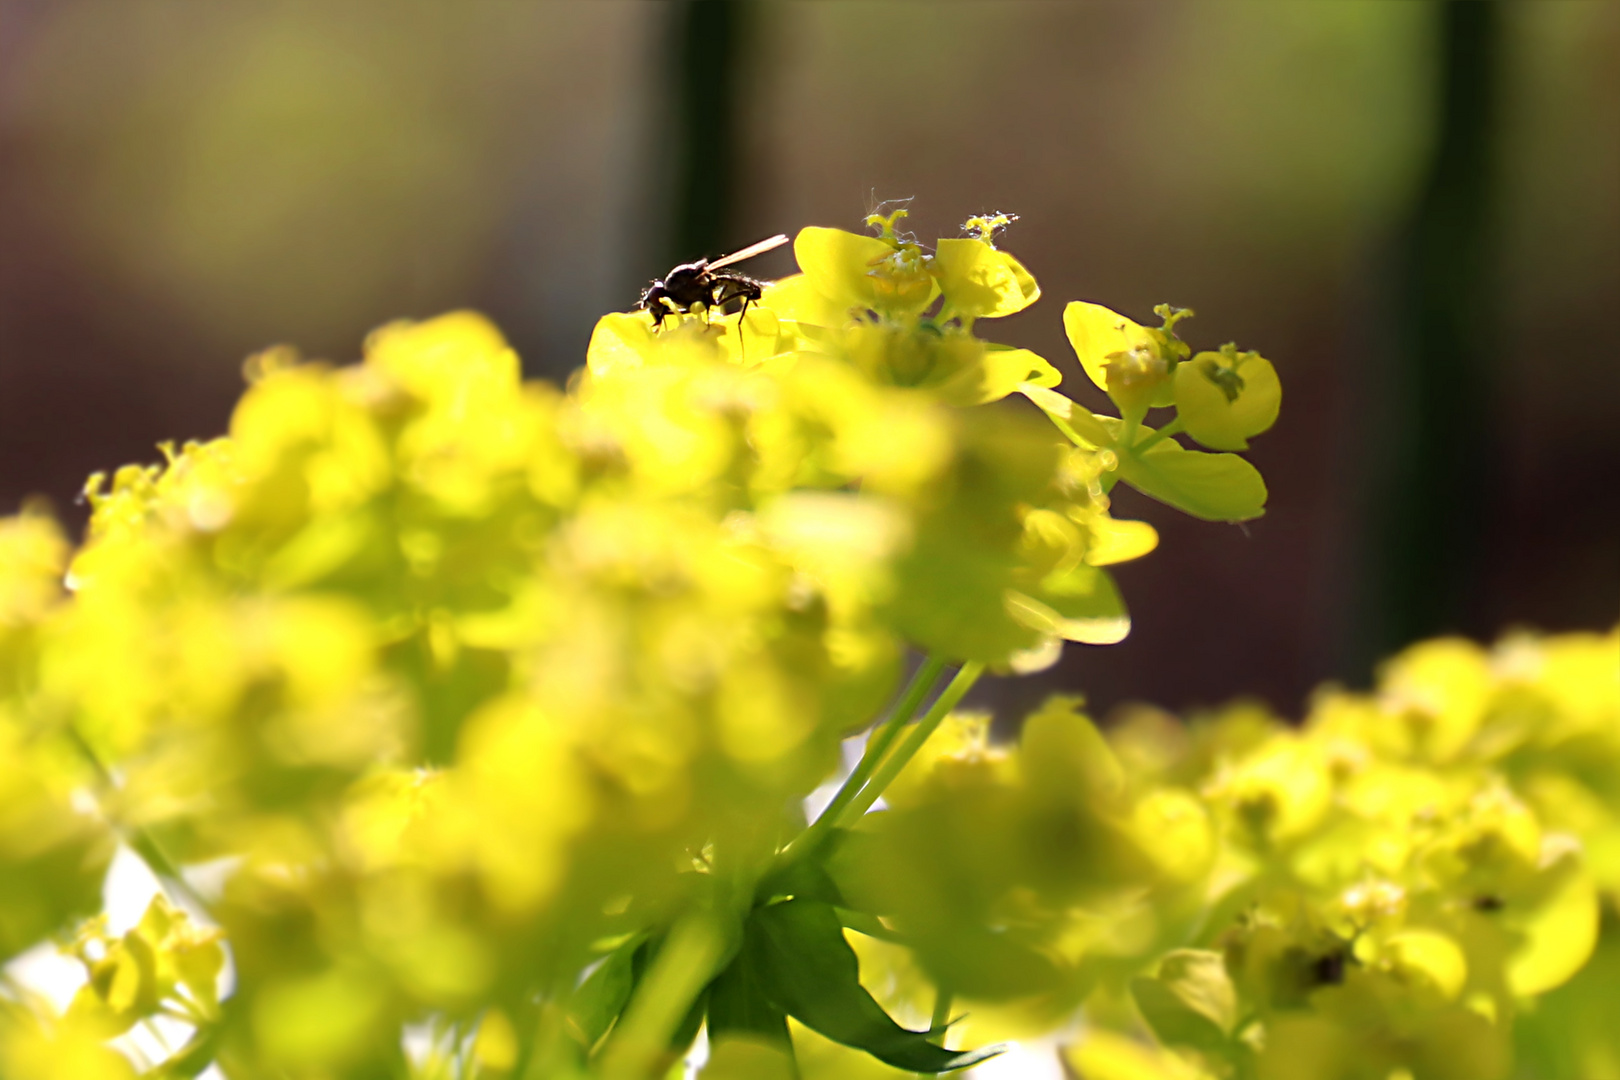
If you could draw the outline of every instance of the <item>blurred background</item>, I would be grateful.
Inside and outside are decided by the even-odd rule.
[[[1023,215],[1004,241],[1042,282],[1046,301],[986,331],[1056,362],[1070,391],[1100,408],[1061,335],[1061,303],[1084,297],[1145,321],[1160,300],[1198,309],[1184,333],[1197,349],[1233,340],[1274,360],[1286,387],[1282,420],[1251,453],[1271,484],[1271,511],[1245,528],[1199,523],[1124,492],[1118,511],[1159,525],[1162,549],[1118,573],[1136,622],[1130,640],[1109,650],[1070,646],[1061,665],[1038,679],[993,681],[982,692],[1011,713],[1053,687],[1085,692],[1100,711],[1132,698],[1180,709],[1255,693],[1290,715],[1322,679],[1365,684],[1376,657],[1427,633],[1610,627],[1620,612],[1620,73],[1620,4],[1611,2],[929,3],[762,2],[389,4],[174,0],[0,0],[0,513],[42,494],[76,530],[84,520],[75,496],[90,471],[156,459],[156,442],[222,433],[249,353],[280,341],[332,360],[350,360],[375,324],[470,305],[501,324],[533,376],[561,380],[582,361],[591,325],[675,262],[812,224],[852,227],[880,200],[914,198],[910,224],[925,241],[988,209]],[[785,249],[750,266],[765,277],[791,272]]]

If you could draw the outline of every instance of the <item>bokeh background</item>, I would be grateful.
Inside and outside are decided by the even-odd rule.
[[[1119,573],[1136,621],[1132,638],[1111,650],[1070,647],[1062,665],[1038,679],[992,683],[983,692],[1010,713],[1052,687],[1085,692],[1100,710],[1133,698],[1181,709],[1254,693],[1290,714],[1322,679],[1364,684],[1376,657],[1422,634],[1612,626],[1620,611],[1620,4],[1609,2],[842,2],[343,3],[175,0],[0,0],[0,513],[40,494],[77,530],[85,514],[74,498],[90,471],[156,458],[157,441],[220,434],[239,390],[242,358],[274,342],[345,361],[373,325],[470,305],[497,319],[535,377],[565,380],[600,313],[630,307],[643,283],[675,262],[809,224],[853,227],[880,200],[913,198],[911,224],[925,240],[986,209],[1023,215],[1004,242],[1040,279],[1047,300],[994,328],[996,337],[1052,358],[1079,397],[1088,391],[1060,332],[1061,303],[1092,298],[1143,320],[1160,300],[1198,309],[1186,334],[1197,348],[1234,340],[1273,359],[1285,380],[1283,419],[1251,454],[1272,486],[1270,513],[1244,528],[1197,523],[1125,492],[1120,511],[1160,526],[1162,550]],[[791,271],[785,250],[751,265],[765,276]]]

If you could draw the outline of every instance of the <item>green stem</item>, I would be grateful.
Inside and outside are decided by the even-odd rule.
[[[565,1031],[568,1005],[576,984],[573,975],[559,973],[553,977],[549,990],[543,991],[539,1000],[529,1002],[533,1015],[519,1017],[524,1022],[525,1036],[513,1074],[525,1080],[542,1080],[560,1074],[573,1066],[574,1050],[568,1045],[574,1041]]]
[[[865,813],[907,765],[948,714],[955,707],[984,671],[984,663],[971,662],[964,664],[930,709],[914,726],[900,747],[882,763],[871,780],[850,803],[846,810],[846,817],[857,818]]]
[[[739,848],[718,849],[714,862],[716,870],[707,876],[713,887],[696,907],[677,919],[610,1035],[602,1053],[600,1070],[591,1074],[609,1080],[641,1080],[669,1067],[685,1046],[675,1046],[672,1039],[712,979],[722,970],[738,949],[760,875],[769,864],[772,845],[762,837]],[[531,1074],[549,1079],[557,1071],[536,1072],[531,1066]]]
[[[930,1022],[930,1032],[939,1034],[938,1043],[943,1049],[947,1033],[943,1030],[949,1022],[949,1016],[954,995],[944,987],[937,987],[936,992],[936,999]],[[925,1080],[942,1075],[938,1073],[918,1073],[919,1080]]]
[[[711,912],[694,913],[677,923],[631,1001],[604,1054],[601,1071],[606,1080],[643,1080],[669,1047],[670,1038],[726,954],[725,937]]]
[[[937,988],[936,1001],[930,1024],[930,1031],[937,1031],[944,1027],[949,1021],[949,1015],[953,999],[953,993],[943,988]]]
[[[173,900],[182,900],[205,915],[211,915],[209,904],[184,878],[178,867],[149,832],[142,827],[124,825],[126,843],[149,867]],[[108,789],[116,790],[116,783],[110,771],[74,724],[67,723],[65,729],[72,743]]]
[[[1134,438],[1139,426],[1133,424],[1128,420],[1114,451],[1117,455],[1140,455],[1167,438],[1180,433],[1185,429],[1182,419],[1178,416],[1134,445],[1129,441]],[[1101,487],[1105,494],[1110,492],[1120,479],[1120,473],[1117,467],[1101,478]]]
[[[1133,444],[1140,427],[1141,416],[1122,409],[1123,417],[1123,425],[1119,436],[1112,448],[1116,456],[1121,458],[1126,455],[1134,453],[1136,448]],[[1117,463],[1115,468],[1101,479],[1101,486],[1104,493],[1108,494],[1120,479],[1119,467]]]
[[[874,733],[862,757],[831,801],[811,826],[784,849],[784,854],[815,850],[828,834],[843,818],[844,811],[860,792],[891,746],[936,683],[945,666],[944,658],[929,656],[917,671],[887,720]]]
[[[1116,444],[1117,452],[1124,452],[1134,448],[1134,443],[1141,424],[1141,410],[1122,410],[1123,424],[1119,438]]]
[[[1145,438],[1140,442],[1130,447],[1130,452],[1134,454],[1143,453],[1161,441],[1184,430],[1184,425],[1181,418],[1177,417]]]

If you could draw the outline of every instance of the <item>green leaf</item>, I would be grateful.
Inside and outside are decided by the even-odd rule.
[[[668,1043],[669,1048],[678,1056],[684,1055],[691,1047],[704,1023],[705,1018],[710,1008],[707,987],[692,1004],[683,1018],[673,1031]]]
[[[1119,473],[1124,480],[1143,493],[1195,517],[1213,521],[1244,521],[1260,517],[1264,512],[1267,490],[1260,473],[1244,459],[1232,453],[1206,453],[1186,450],[1171,439],[1165,439],[1143,453],[1126,451],[1119,454]]]
[[[1225,1052],[1237,1015],[1236,994],[1220,954],[1203,950],[1184,949],[1171,952],[1162,963],[1157,977],[1140,977],[1131,981],[1131,992],[1143,1016],[1161,1041],[1168,1045],[1183,1045],[1219,1055]]]
[[[755,967],[764,991],[777,1008],[830,1039],[863,1050],[893,1067],[926,1074],[966,1068],[1001,1052],[998,1046],[970,1052],[951,1052],[927,1040],[932,1033],[907,1030],[895,1023],[859,982],[858,960],[844,937],[840,921],[832,906],[815,900],[797,899],[755,910],[747,926],[744,949]]]
[[[797,898],[815,899],[836,906],[847,906],[848,901],[842,894],[833,878],[819,859],[796,858],[774,868],[762,878],[755,892],[756,902],[763,903],[778,899]],[[849,830],[837,828],[829,830],[819,849],[823,858],[830,856],[848,838]]]
[[[908,943],[904,935],[890,928],[876,915],[856,909],[838,906],[835,910],[843,926],[875,939],[903,945]]]
[[[643,938],[637,936],[607,956],[577,988],[569,1005],[569,1025],[575,1036],[587,1050],[595,1046],[609,1029],[627,1004],[635,982],[635,954],[646,944]]]
[[[742,1036],[792,1050],[786,1014],[768,997],[759,972],[756,953],[745,945],[732,962],[710,985],[707,1006],[707,1023],[711,1040],[730,1035]]]

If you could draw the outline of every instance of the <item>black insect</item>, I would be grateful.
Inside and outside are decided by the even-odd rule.
[[[1340,985],[1344,980],[1346,957],[1342,952],[1334,952],[1316,959],[1312,966],[1312,974],[1316,983],[1322,985]]]
[[[720,307],[740,299],[744,315],[749,304],[760,300],[765,283],[742,273],[725,268],[778,247],[788,241],[786,234],[780,234],[714,260],[702,259],[676,266],[661,279],[655,280],[644,290],[637,307],[652,312],[656,326],[661,327],[663,319],[673,310],[684,313],[700,303],[708,308]]]

